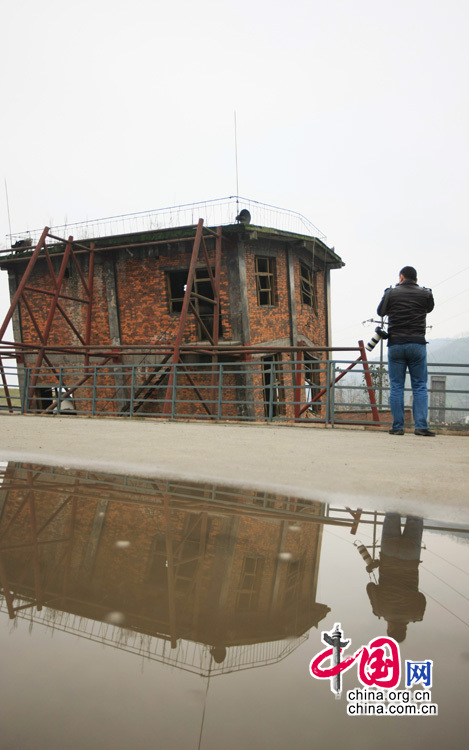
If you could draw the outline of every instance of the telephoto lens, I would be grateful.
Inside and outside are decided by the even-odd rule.
[[[381,339],[385,340],[389,338],[389,334],[382,328],[379,326],[375,328],[375,333],[365,347],[368,351],[372,351],[372,350]]]
[[[381,328],[377,327],[375,330],[375,332],[368,343],[367,343],[365,347],[368,351],[372,351],[374,348],[383,337],[383,332]]]

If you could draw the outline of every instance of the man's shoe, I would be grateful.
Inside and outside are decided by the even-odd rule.
[[[434,431],[427,429],[415,429],[414,434],[418,436],[425,436],[434,437],[436,433]]]
[[[390,429],[389,430],[389,434],[394,435],[404,435],[404,429],[396,429],[392,428]]]

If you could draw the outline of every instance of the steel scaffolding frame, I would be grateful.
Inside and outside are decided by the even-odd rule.
[[[73,396],[74,392],[92,378],[97,367],[103,367],[110,363],[117,365],[122,363],[124,354],[134,355],[140,352],[161,356],[161,362],[154,366],[144,385],[143,399],[135,394],[134,413],[161,384],[166,386],[163,413],[166,417],[171,413],[175,366],[179,365],[209,418],[216,419],[215,406],[206,400],[184,364],[183,355],[197,353],[211,356],[210,388],[215,388],[219,375],[217,365],[222,354],[227,354],[235,360],[249,362],[254,354],[281,351],[287,354],[310,352],[359,351],[359,357],[334,379],[334,384],[356,365],[362,365],[374,421],[379,424],[379,414],[363,341],[358,341],[358,347],[278,347],[228,346],[219,343],[221,253],[223,236],[221,226],[215,230],[205,227],[202,217],[194,228],[194,240],[178,328],[174,342],[167,345],[130,346],[92,345],[92,321],[95,245],[93,241],[86,245],[70,236],[66,239],[57,236],[46,226],[27,264],[0,330],[0,375],[8,411],[14,412],[8,381],[2,357],[16,360],[18,368],[24,367],[27,354],[35,357],[23,403],[23,412],[29,411],[41,373],[41,366],[47,365],[61,392],[41,413],[52,413],[60,400]],[[9,323],[20,306],[28,315],[37,340],[27,343],[7,341],[4,337]],[[59,354],[83,357],[83,373],[78,382],[68,385],[63,382],[57,363],[53,364],[52,357]],[[182,343],[190,312],[194,315],[209,343],[201,345]],[[58,313],[79,344],[75,345],[51,344]],[[61,303],[64,299],[87,306],[84,330],[80,331]],[[76,269],[83,292],[81,297],[73,297],[64,293],[64,281],[69,264]],[[29,283],[37,262],[45,260],[52,288],[46,289]],[[206,269],[214,298],[199,295],[194,286],[196,269],[202,265]],[[50,300],[45,324],[40,326],[30,301],[30,295],[39,295]],[[213,327],[210,331],[198,311],[198,301],[213,307]],[[328,390],[323,388],[310,402],[296,407],[295,418],[299,419]],[[88,275],[86,279],[77,259],[77,253],[89,256]],[[215,240],[215,258],[211,260],[207,247],[206,239]],[[58,275],[54,270],[52,259],[61,258]],[[302,374],[300,366],[296,376],[299,394]],[[47,240],[53,240],[53,246],[47,244]]]

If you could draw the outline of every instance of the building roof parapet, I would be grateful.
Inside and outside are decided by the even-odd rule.
[[[161,245],[169,245],[193,240],[197,225],[186,226],[163,228],[123,234],[112,234],[101,237],[73,238],[74,249],[77,254],[86,253],[92,248],[96,253]],[[331,268],[341,268],[344,264],[333,248],[329,248],[320,238],[259,225],[237,223],[222,226],[225,238],[242,239],[246,241],[257,241],[263,239],[274,242],[283,241],[297,249],[304,249],[314,254]],[[33,252],[35,245],[29,242],[0,252],[0,267],[7,267],[12,262],[24,262]],[[49,229],[49,237],[57,241],[47,245],[49,254],[62,254],[65,248],[66,238],[61,238],[56,234],[61,228]],[[204,232],[212,235],[214,227],[204,226]]]
[[[172,229],[195,225],[202,215],[205,226],[226,226],[233,225],[243,209],[248,211],[255,225],[309,237],[314,237],[325,242],[327,238],[319,229],[300,213],[238,196],[229,197],[135,213],[114,216],[51,227],[51,233],[61,236],[73,236],[75,240],[97,239],[103,237],[127,235],[155,230]],[[6,235],[6,248],[14,247],[18,243],[27,243],[36,244],[42,232],[41,229]],[[23,246],[26,250],[27,245],[17,245],[18,249]]]

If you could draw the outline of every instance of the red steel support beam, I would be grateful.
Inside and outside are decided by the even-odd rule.
[[[7,328],[25,288],[34,267],[37,259],[41,251],[45,245],[45,240],[49,232],[49,228],[45,227],[41,235],[41,237],[33,253],[23,274],[22,278],[13,298],[4,321],[0,329],[0,341],[2,341]]]
[[[44,330],[42,336],[44,344],[47,344],[58,302],[61,289],[65,275],[66,268],[72,248],[73,237],[69,236],[68,240],[62,261],[56,285],[56,290],[52,300]],[[30,402],[34,395],[34,391],[39,375],[39,369],[42,363],[44,356],[44,350],[42,347],[38,353],[32,373],[31,381],[29,390],[29,394],[26,394],[26,411]]]
[[[358,343],[358,349],[360,352],[360,356],[335,378],[329,385],[330,388],[345,376],[347,372],[354,368],[357,365],[361,363],[363,366],[366,385],[368,391],[372,412],[374,422],[380,424],[379,415],[372,381],[369,369],[364,343],[361,339]],[[312,403],[317,401],[327,392],[327,388],[323,388],[318,392],[310,402],[300,409],[298,417],[306,411]],[[353,424],[351,421],[349,424]]]
[[[27,285],[23,291],[27,291],[53,297],[55,296],[55,291],[39,288],[28,286]],[[63,299],[81,303],[87,303],[87,300],[82,298],[64,294],[60,293],[59,295],[59,299]],[[56,282],[55,280],[54,286],[56,286]],[[23,298],[24,300],[24,293]]]
[[[360,359],[362,361],[365,379],[372,411],[374,422],[379,424],[380,421],[379,416],[379,412],[377,407],[373,383],[370,373],[365,347],[363,339],[358,342],[361,353]]]
[[[68,388],[62,395],[62,399],[66,398],[72,394],[75,390],[81,386],[88,380],[93,376],[93,372],[88,372],[79,382],[72,386]],[[56,400],[51,403],[43,413],[48,413],[52,411],[57,405],[58,401]],[[116,358],[112,356],[109,356],[101,362],[96,364],[99,366],[103,366],[108,363],[112,359]]]
[[[203,219],[199,219],[196,232],[186,285],[182,308],[180,318],[178,331],[174,345],[172,366],[170,371],[163,410],[163,414],[169,414],[171,407],[171,398],[175,372],[175,365],[179,362],[182,339],[188,313],[195,276],[196,266],[199,256],[199,251],[203,236]]]
[[[94,275],[94,242],[86,249],[89,254],[88,279],[85,278],[73,248],[82,246],[74,242],[71,236],[66,240],[51,234],[49,227],[45,227],[28,263],[11,303],[7,314],[0,329],[0,345],[5,346],[4,336],[15,310],[22,301],[33,325],[39,344],[27,344],[15,342],[11,344],[17,357],[28,350],[37,354],[29,389],[25,399],[25,410],[34,395],[34,391],[43,361],[47,362],[57,377],[57,373],[47,355],[47,351],[63,351],[63,347],[48,347],[48,342],[57,310],[82,346],[74,348],[74,352],[85,357],[85,367],[89,364],[90,351],[88,349],[91,339],[93,281]],[[61,299],[88,305],[84,335],[79,331],[66,311],[60,303]],[[36,263],[42,253],[47,265],[53,289],[45,289],[32,286],[28,283]],[[74,264],[85,294],[81,297],[64,294],[63,289],[66,268],[70,261]],[[45,295],[51,298],[43,331],[26,295],[26,292]],[[46,245],[47,237],[64,244],[64,251],[60,254],[61,262],[58,276],[55,274],[51,257]],[[0,365],[0,371],[4,376],[4,372]],[[7,385],[7,404],[9,396]]]

